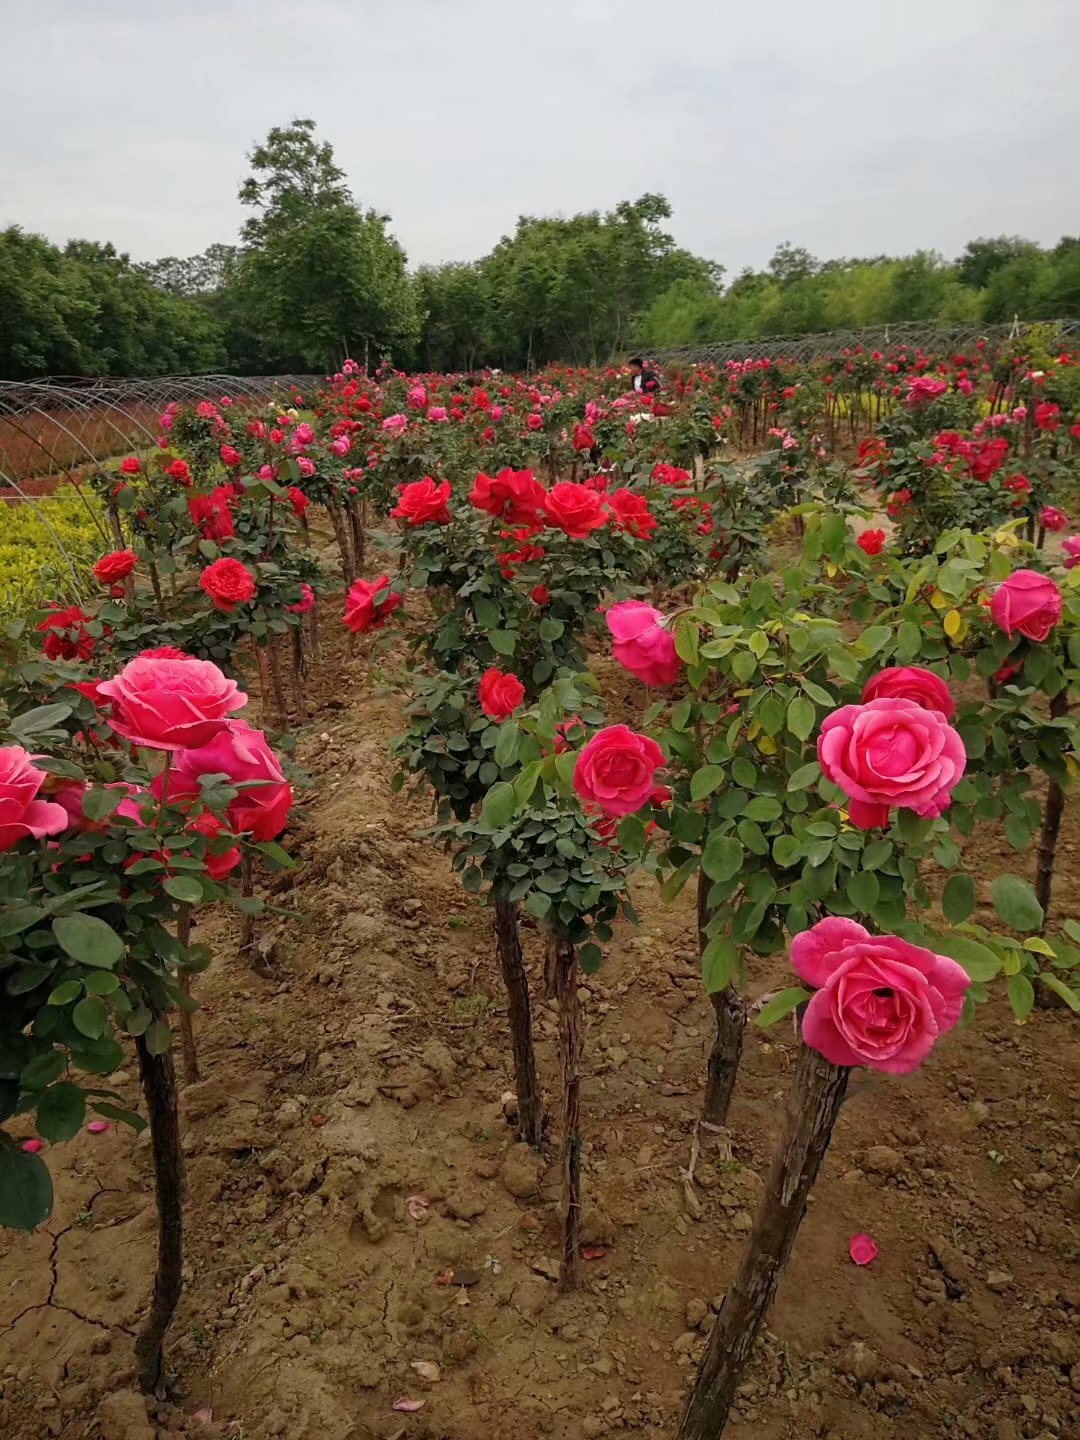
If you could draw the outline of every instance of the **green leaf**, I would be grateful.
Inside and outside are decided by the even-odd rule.
[[[787,729],[801,741],[806,741],[812,732],[816,723],[816,710],[812,701],[801,695],[795,697],[788,707],[786,723]]]
[[[493,650],[501,656],[513,656],[516,647],[517,639],[516,632],[497,629],[488,632],[487,639]]]
[[[1031,981],[1026,974],[1018,973],[1010,977],[1008,984],[1008,995],[1014,1014],[1019,1022],[1024,1022],[1030,1013],[1035,1000],[1034,989]]]
[[[748,651],[738,651],[732,656],[731,663],[732,672],[739,681],[744,683],[748,682],[757,669],[757,659]]]
[[[952,924],[960,924],[969,918],[975,907],[975,882],[969,874],[953,874],[946,883],[943,892],[941,906],[945,918]]]
[[[525,909],[536,918],[542,920],[548,915],[552,907],[552,900],[550,896],[540,891],[534,891],[527,896],[525,903]]]
[[[731,764],[732,777],[736,785],[746,789],[752,789],[758,784],[758,775],[757,768],[747,757],[739,756],[734,759]]]
[[[889,626],[879,625],[869,627],[860,634],[857,644],[859,650],[867,659],[877,653],[892,637],[893,632]]]
[[[996,911],[1003,922],[1011,928],[1020,931],[1039,931],[1044,923],[1044,912],[1028,882],[1015,875],[1005,874],[995,878],[991,886],[991,897]]]
[[[81,995],[83,990],[83,984],[81,980],[71,979],[61,983],[51,993],[48,998],[47,1004],[54,1006],[64,1006]]]
[[[26,1090],[42,1090],[60,1078],[67,1066],[63,1054],[55,1049],[38,1055],[25,1066],[19,1078],[20,1085]]]
[[[702,952],[702,977],[705,990],[711,995],[725,989],[731,982],[738,969],[740,956],[738,949],[727,937],[718,937],[709,941]]]
[[[200,881],[191,876],[173,876],[165,879],[162,887],[166,893],[179,902],[189,904],[200,903],[204,897],[203,887]]]
[[[909,662],[919,655],[921,648],[921,634],[917,625],[909,620],[904,620],[897,629],[897,650],[900,658]]]
[[[85,1092],[78,1086],[71,1084],[61,1084],[53,1086],[44,1093],[37,1106],[35,1123],[38,1133],[44,1138],[52,1142],[61,1142],[71,1139],[79,1130],[84,1122],[86,1105]]]
[[[29,1231],[45,1221],[51,1215],[53,1196],[52,1185],[48,1170],[39,1155],[26,1152],[10,1143],[0,1143],[0,1227]]]
[[[705,765],[693,773],[690,780],[690,796],[693,801],[698,801],[710,795],[723,784],[726,777],[726,768],[719,765]]]
[[[499,829],[509,823],[515,812],[517,803],[513,786],[506,782],[499,782],[488,791],[482,804],[481,817],[484,825],[493,830]]]
[[[114,813],[127,793],[123,788],[106,789],[101,787],[85,790],[82,797],[82,808],[85,819],[98,824]]]
[[[880,892],[880,885],[877,875],[872,871],[860,870],[853,874],[847,884],[846,891],[848,897],[858,913],[865,915],[871,915],[877,903]]]
[[[1053,993],[1057,995],[1076,1013],[1080,1013],[1080,996],[1067,984],[1058,977],[1048,972],[1041,972],[1038,977],[1039,981]]]
[[[788,781],[788,791],[798,791],[807,789],[814,784],[821,776],[820,764],[815,760],[800,767],[793,772]]]
[[[783,726],[785,718],[785,710],[782,700],[774,693],[770,692],[755,709],[754,714],[765,734],[771,737],[777,735]]]
[[[709,879],[719,882],[731,879],[742,869],[744,858],[743,846],[737,839],[731,836],[714,833],[709,836],[701,858],[701,867]]]
[[[480,594],[473,594],[472,599],[472,607],[477,622],[484,630],[493,631],[498,627],[502,617],[501,609],[491,598]]]
[[[108,1021],[108,1010],[100,999],[88,995],[76,1005],[72,1013],[72,1020],[77,1030],[89,1039],[96,1040],[103,1037]]]
[[[144,1041],[147,1050],[150,1055],[156,1056],[164,1053],[170,1048],[172,1040],[172,1033],[168,1024],[162,1020],[156,1020],[145,1030]]]
[[[603,952],[597,944],[590,942],[578,946],[578,958],[582,971],[588,975],[596,973],[602,964]]]
[[[104,995],[114,993],[120,986],[120,980],[112,971],[96,970],[87,975],[84,982],[87,993],[94,995]]]
[[[29,928],[45,915],[45,910],[38,906],[30,905],[19,905],[14,907],[5,907],[0,910],[0,937],[6,937],[20,933]]]
[[[777,865],[783,868],[787,868],[797,863],[802,856],[802,847],[800,843],[793,835],[781,834],[773,841],[772,850],[773,858]]]
[[[138,1133],[142,1133],[147,1127],[147,1122],[137,1113],[103,1101],[92,1101],[90,1108],[100,1115],[120,1123],[127,1125]]]
[[[105,922],[99,918],[81,913],[77,913],[69,916],[56,918],[52,923],[52,930],[61,948],[72,958],[86,965],[103,968],[113,968],[124,955],[124,943],[120,936]]]
[[[517,723],[511,720],[506,722],[501,725],[494,749],[494,759],[501,768],[505,768],[513,763],[517,755],[520,732]]]
[[[754,1024],[762,1028],[770,1026],[791,1013],[801,1004],[811,998],[810,992],[799,986],[783,990],[769,999],[754,1018]]]
[[[745,818],[757,822],[767,822],[779,818],[783,812],[783,807],[780,801],[772,796],[759,795],[752,798],[746,805],[743,811]]]
[[[72,706],[58,703],[40,706],[24,712],[10,720],[7,727],[9,732],[21,741],[35,735],[54,728],[72,714]]]
[[[967,936],[954,933],[946,936],[934,938],[933,948],[938,952],[954,959],[960,964],[973,982],[984,983],[993,979],[1001,972],[1002,958],[986,946]]]

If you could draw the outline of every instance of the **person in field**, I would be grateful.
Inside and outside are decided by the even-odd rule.
[[[628,362],[632,379],[632,388],[636,393],[654,395],[658,393],[662,388],[659,376],[640,356],[634,356]]]

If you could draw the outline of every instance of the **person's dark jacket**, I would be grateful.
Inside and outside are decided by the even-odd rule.
[[[646,365],[640,372],[640,386],[636,383],[637,377],[633,380],[633,388],[643,394],[656,395],[662,387],[659,377],[656,372]]]

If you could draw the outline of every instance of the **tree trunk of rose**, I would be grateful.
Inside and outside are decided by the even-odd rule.
[[[197,1083],[201,1079],[193,1030],[193,1018],[191,1012],[181,1006],[178,1010],[184,1085]],[[177,922],[177,941],[186,952],[189,943],[192,919],[190,905],[181,906]],[[180,989],[187,998],[191,998],[191,974],[181,969],[179,977]]]
[[[575,944],[558,936],[555,941],[555,972],[559,1017],[559,1043],[562,1079],[562,1184],[564,1212],[562,1253],[560,1265],[559,1288],[563,1291],[576,1288],[580,1282],[580,1219],[581,1197],[580,1075],[582,1062],[581,1016],[578,995],[578,958]]]
[[[151,1308],[134,1344],[138,1383],[147,1394],[160,1390],[163,1376],[163,1343],[182,1291],[182,1263],[183,1231],[182,1208],[183,1168],[175,1076],[171,1052],[152,1056],[142,1035],[135,1039],[141,1079],[150,1124],[158,1217],[158,1260]]]
[[[1051,777],[1048,787],[1038,853],[1035,892],[1044,913],[1044,924],[1048,918],[1057,846],[1065,804],[1065,797],[1062,785]],[[1068,712],[1068,688],[1051,698],[1050,709],[1051,718],[1063,718]]]
[[[736,1390],[758,1334],[766,1318],[806,1209],[807,1199],[822,1164],[845,1093],[849,1071],[829,1064],[819,1053],[802,1044],[799,1052],[787,1101],[784,1133],[772,1164],[764,1196],[738,1270],[715,1323],[678,1434],[678,1440],[718,1440],[723,1433]]]
[[[254,966],[255,950],[255,916],[245,911],[242,915],[240,947],[240,955],[249,966]],[[241,893],[244,898],[249,899],[254,897],[254,864],[251,850],[244,850],[241,863]]]
[[[716,1031],[708,1062],[707,1078],[702,1117],[707,1126],[719,1129],[725,1125],[737,1077],[742,1051],[747,1013],[746,1004],[733,985],[729,985],[710,996],[716,1023]],[[697,913],[699,954],[707,943],[706,930],[711,917],[708,901],[708,893],[712,883],[702,870],[698,872]]]
[[[533,1043],[529,989],[520,940],[516,905],[509,901],[496,899],[494,906],[494,921],[497,951],[507,993],[509,1026],[513,1056],[518,1109],[518,1122],[521,1139],[531,1146],[540,1147],[543,1127],[543,1111]]]

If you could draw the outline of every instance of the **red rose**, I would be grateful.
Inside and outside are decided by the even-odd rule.
[[[391,591],[389,576],[383,573],[373,583],[359,579],[353,584],[347,595],[343,619],[346,627],[353,633],[361,633],[378,626],[401,604],[403,596],[398,592]]]
[[[990,615],[994,623],[1008,635],[1017,633],[1034,642],[1044,642],[1059,622],[1062,612],[1062,594],[1055,581],[1047,576],[1028,569],[1018,569],[1007,577],[995,590],[990,603]]]
[[[530,470],[516,471],[504,467],[494,478],[478,472],[468,499],[476,508],[515,524],[527,523],[535,519],[547,493]]]
[[[649,510],[646,500],[625,487],[621,487],[612,493],[607,500],[612,525],[638,539],[648,539],[657,526],[657,522]]]
[[[204,568],[200,576],[199,585],[210,598],[216,608],[230,613],[236,604],[246,602],[253,598],[256,592],[255,578],[240,561],[231,557],[222,557]]]
[[[624,816],[640,809],[650,800],[655,784],[655,772],[663,763],[662,750],[650,737],[632,731],[621,723],[598,731],[577,756],[573,778],[573,787],[587,808],[594,807],[607,816]]]
[[[484,714],[494,721],[503,721],[513,714],[525,697],[524,686],[515,674],[502,672],[496,667],[490,667],[482,676],[478,686],[479,701]]]
[[[449,523],[452,518],[447,503],[451,494],[450,482],[445,480],[438,483],[430,476],[425,476],[421,480],[403,485],[399,489],[399,503],[391,513],[392,517],[406,519],[411,527],[430,521],[441,525]]]
[[[240,466],[243,462],[243,458],[240,452],[230,445],[221,445],[219,453],[222,461],[228,468],[234,468]]]
[[[875,556],[881,553],[885,542],[885,533],[882,529],[864,531],[856,538],[856,544],[869,556]]]
[[[181,459],[176,459],[166,468],[165,473],[180,484],[187,486],[191,483],[191,473],[187,462]]]
[[[230,538],[235,534],[231,512],[232,490],[230,486],[219,486],[209,496],[195,495],[189,497],[187,504],[190,519],[205,539],[220,541]]]
[[[1041,430],[1051,431],[1057,429],[1060,423],[1060,406],[1050,402],[1041,402],[1035,406],[1034,417],[1035,426]]]
[[[651,479],[662,485],[680,486],[688,484],[692,478],[689,471],[662,462],[658,462],[651,473]]]
[[[294,513],[297,518],[302,518],[310,503],[309,497],[301,490],[298,487],[292,486],[289,489],[289,497]]]
[[[131,574],[138,562],[135,554],[130,548],[106,553],[92,568],[92,574],[103,585],[115,585]]]
[[[38,632],[44,635],[43,649],[48,659],[85,660],[92,654],[95,646],[95,638],[85,630],[85,625],[94,618],[74,606],[52,612],[36,627]]]
[[[130,456],[120,461],[119,468],[120,473],[131,475],[140,473],[141,469],[141,465],[138,457]]]
[[[526,418],[526,426],[531,431],[539,431],[543,426],[543,419],[541,415],[535,412],[530,412]]]
[[[541,508],[549,524],[564,531],[571,538],[584,539],[593,531],[604,526],[607,522],[608,516],[600,497],[596,492],[573,482],[563,481],[554,485],[545,498]]]
[[[550,601],[550,593],[547,587],[542,584],[538,584],[530,593],[530,597],[533,602],[539,606],[544,606]]]
[[[1052,532],[1062,532],[1069,527],[1068,517],[1057,507],[1047,505],[1040,511],[1039,522],[1043,528]]]
[[[588,426],[581,424],[575,424],[573,431],[572,448],[576,451],[587,451],[592,449],[596,442],[592,431]]]
[[[285,438],[285,433],[283,429],[278,428],[270,429],[269,436],[272,443],[279,446]]]

